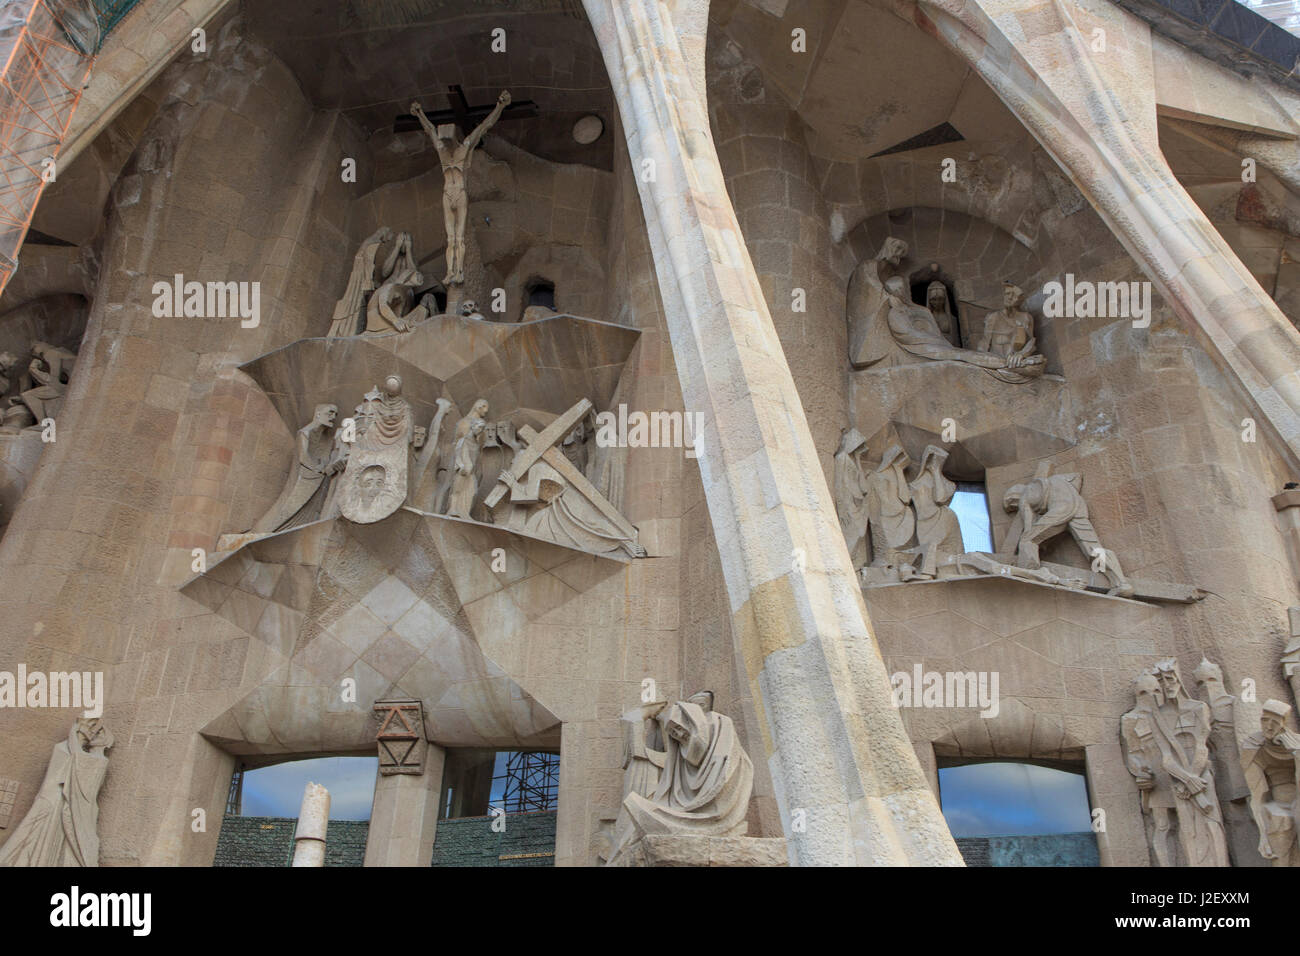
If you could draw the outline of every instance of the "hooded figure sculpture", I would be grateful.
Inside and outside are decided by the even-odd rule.
[[[657,715],[666,749],[657,786],[650,798],[633,790],[626,795],[615,828],[615,852],[647,834],[666,834],[686,836],[743,836],[747,831],[746,818],[753,779],[753,765],[738,740],[732,719],[704,707],[699,696],[687,701],[677,701]]]

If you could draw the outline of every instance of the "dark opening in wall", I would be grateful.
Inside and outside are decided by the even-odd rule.
[[[956,297],[951,283],[944,278],[931,274],[911,277],[910,289],[913,302],[927,307],[934,316],[941,332],[954,347],[963,347],[963,338]]]
[[[526,288],[526,307],[542,306],[555,311],[555,288],[554,283],[540,279],[531,281]]]

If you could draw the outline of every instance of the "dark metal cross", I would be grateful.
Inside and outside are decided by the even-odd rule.
[[[469,106],[460,85],[449,86],[449,108],[425,113],[433,125],[452,123],[457,126],[462,136],[466,135],[495,108],[495,103],[479,106]],[[530,118],[538,116],[538,106],[533,100],[513,101],[501,114],[500,121]],[[393,132],[398,133],[420,130],[421,126],[414,114],[400,114],[395,118]]]

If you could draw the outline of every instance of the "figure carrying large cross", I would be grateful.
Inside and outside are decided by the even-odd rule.
[[[464,284],[465,231],[468,211],[467,177],[474,149],[485,134],[497,121],[511,101],[510,93],[502,90],[496,105],[486,118],[458,144],[455,138],[456,128],[454,124],[433,125],[418,102],[411,103],[411,110],[432,141],[439,155],[444,176],[443,201],[447,243],[447,274],[444,281],[447,286]]]

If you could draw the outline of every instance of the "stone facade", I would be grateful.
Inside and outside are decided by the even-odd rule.
[[[1231,865],[1264,866],[1252,799],[1286,819],[1286,791],[1229,773],[1241,747],[1265,769],[1284,764],[1288,730],[1268,737],[1249,701],[1294,701],[1282,664],[1300,591],[1294,491],[1300,472],[1300,86],[1264,61],[1238,72],[1133,2],[1036,0],[556,2],[318,5],[143,1],[107,40],[32,228],[65,244],[29,240],[0,305],[0,351],[15,353],[6,396],[19,397],[34,340],[75,355],[47,442],[28,426],[0,431],[0,673],[103,672],[113,745],[97,803],[98,862],[108,865],[210,865],[255,822],[221,815],[235,763],[376,752],[376,703],[407,702],[420,752],[387,758],[364,841],[366,865],[774,865],[1007,863],[1157,864],[1155,813],[1124,728],[1170,742],[1159,713],[1214,714],[1184,745],[1214,747],[1209,766]],[[1097,845],[954,842],[941,813],[940,764],[990,760],[1048,762],[1084,772]],[[863,481],[896,448],[907,488],[942,479],[986,494],[992,545],[978,552],[910,526],[887,558],[846,540],[837,448],[850,428]],[[559,802],[516,845],[468,840],[485,819],[438,820],[447,754],[461,747],[559,751]],[[0,853],[30,809],[76,710],[7,704],[0,681]],[[341,297],[391,278],[357,252],[377,236],[379,264],[409,234],[413,322],[354,336],[331,323]],[[406,113],[413,98],[434,115],[457,82],[474,108],[461,138],[502,102],[455,198],[456,172]],[[901,293],[868,301],[877,331],[902,343],[890,362],[853,361],[853,283],[892,241]],[[899,673],[998,674],[997,705],[893,706]],[[158,284],[256,283],[257,321],[160,308]],[[976,346],[1001,309],[1028,313],[1033,373]],[[601,440],[600,424],[621,411],[687,422],[682,441]],[[410,488],[362,521],[356,506],[372,468],[402,471]],[[1171,659],[1188,697],[1142,704],[1133,677]],[[926,289],[947,291],[954,352],[925,339]],[[448,272],[446,207],[465,212],[463,276]],[[637,773],[665,762],[710,780],[659,791]],[[1052,289],[1103,286],[1092,307],[1055,308]],[[629,756],[624,715],[654,702],[644,737]],[[1222,694],[1190,677],[1203,659],[1219,666]],[[946,522],[944,495],[906,513]],[[1059,502],[1021,505],[1039,479]],[[293,42],[310,25],[318,56]],[[442,504],[457,480],[463,508]]]

